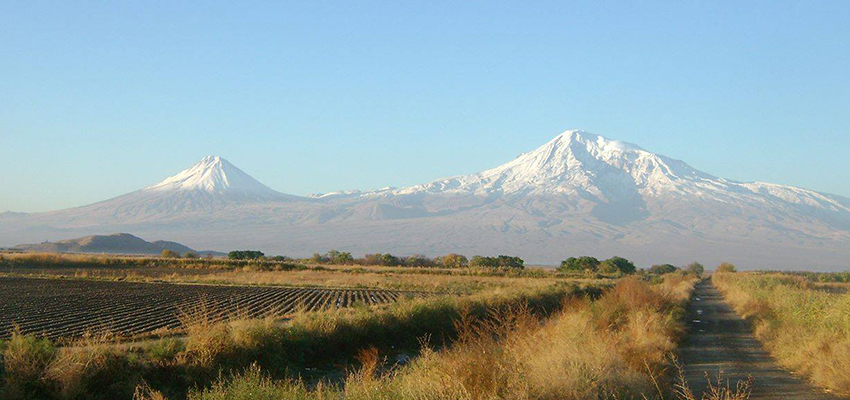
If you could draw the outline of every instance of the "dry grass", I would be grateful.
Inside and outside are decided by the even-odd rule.
[[[522,305],[492,311],[487,318],[462,318],[458,324],[458,340],[449,348],[438,352],[426,347],[412,364],[380,374],[377,367],[380,357],[374,350],[361,356],[363,368],[349,374],[343,385],[323,385],[310,389],[298,380],[272,381],[255,368],[223,380],[208,390],[193,392],[189,398],[194,400],[241,399],[410,399],[446,400],[525,399],[627,399],[664,398],[666,390],[659,387],[666,370],[666,355],[673,350],[676,337],[681,331],[681,322],[671,317],[682,304],[669,293],[684,293],[694,280],[684,280],[654,288],[636,280],[626,280],[607,292],[596,303],[585,299],[568,300],[561,311],[543,323]]]
[[[43,396],[45,392],[41,383],[44,379],[47,368],[56,357],[57,349],[47,340],[37,338],[33,336],[25,336],[14,332],[10,340],[3,344],[2,352],[3,370],[3,384],[0,388],[0,395],[4,398],[26,398]]]
[[[844,394],[850,394],[850,293],[841,294],[819,289],[817,285],[801,277],[782,274],[737,273],[733,274],[716,274],[712,279],[738,313],[754,323],[756,336],[783,366],[803,374],[819,385]]]
[[[183,398],[190,387],[206,387],[220,376],[255,365],[276,378],[290,377],[311,366],[332,367],[336,364],[349,365],[359,356],[361,364],[370,358],[360,350],[374,348],[385,352],[392,347],[416,351],[419,337],[433,337],[443,346],[459,337],[454,322],[461,319],[475,321],[519,304],[528,304],[528,312],[542,317],[554,312],[564,297],[588,293],[576,287],[561,287],[535,291],[497,290],[472,295],[403,300],[391,305],[299,314],[286,324],[270,319],[221,318],[200,306],[185,313],[183,319],[187,333],[185,340],[169,338],[138,345],[115,346],[107,336],[89,337],[57,350],[50,342],[30,335],[15,335],[3,348],[2,387],[0,393],[2,399],[80,399]],[[363,370],[373,376],[377,363],[374,368]]]
[[[745,380],[736,382],[733,388],[730,382],[723,380],[721,372],[713,379],[706,373],[706,379],[708,384],[706,390],[699,399],[694,394],[690,388],[685,378],[683,369],[678,364],[677,367],[679,372],[678,381],[674,386],[675,395],[678,400],[746,400],[750,398],[753,382],[752,376]]]

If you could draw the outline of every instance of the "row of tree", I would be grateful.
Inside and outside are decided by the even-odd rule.
[[[453,253],[444,256],[431,258],[423,255],[397,256],[387,253],[372,253],[356,259],[350,252],[330,250],[324,254],[314,253],[312,257],[302,261],[315,264],[385,266],[400,266],[426,268],[463,268],[524,269],[524,260],[519,257],[503,255],[494,257],[484,256],[474,256],[470,259],[462,255]],[[561,262],[557,270],[561,272],[590,272],[608,274],[632,274],[638,271],[635,264],[630,260],[617,256],[604,260],[589,256],[571,257]],[[705,273],[705,267],[696,261],[680,268],[671,264],[652,265],[647,272],[660,275],[682,270],[699,275]],[[293,259],[283,256],[265,257],[264,253],[256,250],[230,251],[227,258],[238,260],[254,260],[293,261]],[[733,264],[725,262],[716,267],[718,272],[736,272],[737,268]],[[163,250],[162,257],[180,257],[180,254],[170,250]],[[183,257],[190,258],[198,258],[197,254],[190,252]]]
[[[495,257],[475,256],[470,259],[462,255],[452,253],[444,256],[431,258],[418,254],[404,257],[393,255],[389,253],[375,253],[367,254],[360,258],[355,258],[348,252],[342,252],[335,250],[331,250],[323,254],[315,253],[307,262],[318,264],[345,265],[367,265],[390,266],[400,266],[426,268],[465,268],[469,267],[478,268],[497,268],[520,269],[524,268],[524,261],[518,257],[501,255]]]
[[[263,252],[254,250],[239,250],[235,251],[228,252],[228,258],[234,260],[257,260],[262,259],[266,256]]]
[[[705,267],[701,264],[697,262],[693,262],[681,268],[675,266],[670,264],[666,264],[654,265],[650,267],[649,272],[657,275],[661,275],[682,270],[683,271],[696,274],[702,276],[705,271]],[[715,272],[725,272],[730,273],[737,272],[737,267],[731,263],[723,262],[716,267]]]
[[[582,257],[572,257],[563,261],[558,269],[561,272],[594,272],[611,274],[612,273],[633,274],[638,270],[631,261],[617,256],[601,261],[594,257],[584,256]],[[680,268],[670,264],[664,264],[654,265],[649,268],[648,272],[657,275],[661,275],[682,270],[687,272],[696,274],[701,276],[705,271],[705,267],[696,261]],[[732,263],[724,262],[719,265],[716,269],[717,272],[736,272],[737,268]]]

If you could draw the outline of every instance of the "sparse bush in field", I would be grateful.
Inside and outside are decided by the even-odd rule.
[[[307,260],[311,263],[316,264],[325,264],[329,262],[330,258],[326,255],[324,255],[319,253],[315,253]]]
[[[599,264],[598,270],[603,273],[612,273],[631,274],[636,272],[636,268],[634,264],[630,261],[621,257],[616,256],[604,261]]]
[[[241,251],[232,251],[228,253],[228,258],[232,260],[255,260],[260,259],[264,257],[264,253],[260,251],[252,250],[243,250]]]
[[[146,382],[142,382],[141,384],[137,385],[134,391],[133,395],[132,400],[169,400],[162,393],[158,391],[151,388]]]
[[[692,262],[685,267],[685,271],[695,274],[698,276],[702,276],[704,273],[705,269],[703,265],[698,262]]]
[[[736,382],[734,388],[729,380],[723,380],[722,371],[720,371],[713,380],[710,376],[706,376],[708,385],[704,393],[698,399],[694,394],[690,388],[685,376],[683,368],[677,364],[676,366],[679,372],[678,379],[674,386],[674,392],[677,400],[746,400],[750,398],[751,393],[754,380],[750,377],[745,380],[740,380]]]
[[[339,253],[335,255],[332,259],[332,263],[339,265],[345,265],[352,264],[354,260],[354,259],[350,252],[339,252]]]
[[[166,337],[156,341],[145,349],[148,356],[152,361],[159,362],[164,362],[174,360],[178,354],[184,351],[186,347],[184,342],[175,338]]]
[[[205,390],[196,390],[190,393],[189,400],[259,400],[306,399],[313,398],[301,382],[287,381],[277,383],[263,373],[258,365],[252,365],[240,374],[235,374],[227,379],[221,379],[211,387]],[[322,390],[320,385],[318,391]]]
[[[137,385],[141,383],[139,371],[140,367],[135,364],[135,358],[130,356],[123,351],[106,342],[100,342],[107,339],[94,337],[83,341],[70,347],[63,348],[54,362],[49,366],[46,376],[57,396],[51,396],[66,399],[76,399],[80,398],[109,400],[131,398]]]
[[[446,255],[439,258],[438,262],[442,267],[447,268],[465,268],[469,266],[469,260],[465,256],[457,254],[452,253],[447,255]]]
[[[580,257],[571,257],[563,261],[557,271],[566,272],[591,271],[596,271],[600,265],[600,261],[593,257],[584,256]]]
[[[198,259],[201,257],[195,252],[190,251],[184,254],[184,258],[191,259]]]
[[[0,396],[12,399],[18,398],[23,399],[45,397],[48,392],[48,388],[44,381],[44,376],[49,365],[56,358],[57,350],[49,340],[40,338],[33,335],[23,335],[16,331],[12,335],[11,339],[4,344],[2,355],[4,379],[4,385],[0,390]]]
[[[678,268],[670,264],[664,264],[660,265],[653,265],[648,271],[654,274],[661,275],[676,272]]]
[[[173,250],[167,249],[161,251],[161,257],[166,258],[180,258],[180,254]]]
[[[354,263],[354,259],[350,252],[341,252],[337,250],[332,249],[324,254],[314,253],[309,262],[316,264],[323,264],[346,265]]]
[[[404,258],[403,263],[405,266],[419,268],[432,268],[436,266],[436,263],[431,259],[423,255],[416,254],[411,256]]]
[[[727,262],[723,262],[716,268],[716,272],[723,273],[733,273],[737,271],[737,268],[732,264]]]
[[[391,254],[387,253],[380,256],[380,265],[387,266],[397,266],[402,264],[400,259],[396,257]]]

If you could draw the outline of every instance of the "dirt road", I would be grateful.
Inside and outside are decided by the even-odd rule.
[[[721,294],[707,279],[697,285],[689,310],[689,334],[681,350],[681,361],[684,366],[686,378],[698,399],[706,384],[705,372],[716,378],[718,371],[722,371],[723,380],[731,382],[733,386],[739,380],[746,380],[749,375],[754,379],[751,399],[814,400],[831,400],[840,398],[823,392],[809,385],[803,380],[780,368],[754,337],[749,323],[738,316],[730,306],[725,303]]]

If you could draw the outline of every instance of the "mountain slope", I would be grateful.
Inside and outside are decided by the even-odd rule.
[[[644,265],[662,262],[684,263],[696,259],[710,263],[726,260],[755,268],[847,268],[850,264],[850,199],[799,188],[763,183],[745,183],[726,180],[695,169],[685,163],[632,145],[581,131],[567,131],[540,147],[492,169],[399,189],[338,192],[306,198],[282,194],[266,187],[223,159],[209,156],[196,165],[151,187],[93,205],[49,213],[25,214],[0,213],[0,245],[118,231],[171,238],[192,246],[225,250],[244,247],[296,256],[334,248],[360,253],[377,251],[403,254],[420,253],[435,255],[453,252],[468,254],[516,254],[531,262],[555,264],[568,256],[588,254],[605,258],[615,254],[634,259]]]
[[[46,214],[55,222],[65,221],[72,226],[110,224],[143,223],[180,220],[188,215],[202,215],[211,212],[262,204],[297,201],[306,199],[277,192],[260,183],[246,173],[219,156],[207,156],[191,167],[152,186],[111,199],[90,205]]]
[[[123,233],[108,235],[94,235],[85,237],[54,242],[45,242],[37,244],[21,245],[14,246],[15,250],[31,252],[87,253],[128,254],[154,255],[159,254],[164,250],[172,250],[182,255],[188,252],[198,252],[179,243],[167,241],[159,241],[149,242],[135,236]]]

